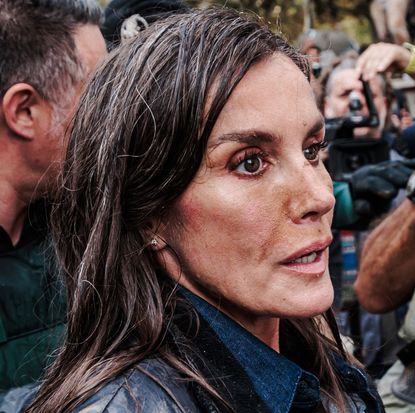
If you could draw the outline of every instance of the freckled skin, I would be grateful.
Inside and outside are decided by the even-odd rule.
[[[278,335],[278,331],[268,332],[267,325],[274,325],[278,330],[278,317],[309,317],[323,312],[331,305],[333,293],[327,267],[323,275],[295,274],[280,263],[299,249],[329,238],[334,202],[331,180],[318,156],[312,161],[305,158],[304,150],[323,139],[324,130],[308,135],[309,127],[321,119],[308,82],[299,69],[287,57],[275,55],[252,67],[237,86],[221,113],[209,139],[208,160],[204,162],[192,183],[177,201],[170,222],[178,219],[182,225],[170,225],[166,221],[161,235],[179,256],[183,266],[183,272],[180,276],[175,256],[165,248],[159,252],[169,274],[190,290],[218,307],[264,341],[269,343],[268,337]],[[255,144],[227,141],[216,145],[223,135],[247,130],[262,131],[279,136],[276,140]],[[265,153],[260,174],[254,175],[246,172],[245,164],[240,160],[247,151]],[[229,166],[239,162],[243,165],[236,170]],[[327,264],[327,251],[322,256]]]

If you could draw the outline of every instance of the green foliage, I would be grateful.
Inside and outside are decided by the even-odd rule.
[[[349,37],[354,40],[359,44],[368,44],[373,41],[368,19],[360,19],[353,16],[347,16],[342,19],[338,27],[350,36]]]
[[[318,29],[338,29],[345,30],[354,41],[361,42],[367,42],[371,40],[370,36],[369,3],[367,0],[314,0],[311,4],[311,15],[312,27]],[[229,0],[225,2],[221,0],[190,0],[192,5],[205,7],[211,4],[224,5],[242,10],[247,10],[252,11],[267,20],[274,29],[283,32],[289,41],[294,41],[304,29],[304,9],[305,0]]]
[[[351,38],[359,43],[367,43],[371,41],[371,35],[369,15],[369,1],[365,0],[262,0],[186,0],[192,7],[207,7],[210,5],[224,5],[241,10],[254,12],[265,19],[276,31],[282,32],[289,41],[293,42],[304,29],[304,12],[308,9],[303,7],[306,2],[312,4],[310,9],[311,17],[312,27],[318,29],[337,29],[344,30]],[[110,0],[99,0],[103,8]]]

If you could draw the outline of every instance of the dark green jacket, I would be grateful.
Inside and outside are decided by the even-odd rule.
[[[0,392],[12,387],[24,385],[38,379],[51,359],[51,352],[56,349],[62,333],[65,307],[62,290],[54,278],[51,262],[52,254],[50,248],[46,248],[46,208],[42,202],[30,209],[20,241],[16,246],[12,245],[7,233],[0,226]]]

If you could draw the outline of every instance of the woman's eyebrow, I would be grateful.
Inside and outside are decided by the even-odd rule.
[[[320,132],[325,126],[324,118],[321,116],[307,131],[305,135],[307,137],[314,135]]]
[[[253,146],[265,143],[270,143],[277,142],[281,139],[279,136],[268,132],[256,131],[244,131],[240,132],[234,132],[221,135],[210,145],[210,148],[215,148],[220,145],[227,142],[234,142],[251,145]]]
[[[221,135],[214,140],[210,146],[209,144],[209,149],[213,149],[219,146],[224,143],[233,142],[255,146],[265,143],[277,143],[282,140],[278,134],[271,133],[263,131],[256,131],[248,130],[250,131],[233,132]],[[321,116],[308,130],[305,135],[306,137],[314,135],[319,132],[324,128],[324,118]]]

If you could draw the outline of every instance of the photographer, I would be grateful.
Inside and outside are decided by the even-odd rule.
[[[324,102],[324,114],[326,118],[338,118],[347,116],[350,111],[350,103],[352,99],[360,102],[361,107],[360,112],[365,115],[368,115],[369,111],[363,91],[363,85],[360,79],[360,73],[357,69],[357,61],[355,55],[349,55],[338,64],[332,71],[327,79]],[[353,130],[355,138],[369,137],[379,139],[384,131],[388,110],[388,104],[386,96],[386,82],[379,76],[370,78],[369,83],[372,95],[374,105],[378,114],[379,119],[379,123],[377,127],[368,127],[356,128]]]
[[[390,103],[387,97],[387,85],[384,79],[379,76],[372,76],[365,86],[360,77],[356,57],[349,54],[330,74],[326,83],[326,93],[324,99],[324,113],[327,120],[326,135],[331,142],[330,157],[327,163],[335,182],[334,188],[337,201],[334,223],[334,228],[347,228],[365,230],[373,219],[387,212],[393,199],[397,196],[398,190],[404,188],[414,166],[410,161],[403,163],[395,161],[402,159],[396,152],[389,150],[394,139],[387,127]],[[356,127],[363,123],[363,127]],[[369,101],[370,110],[367,103]]]

